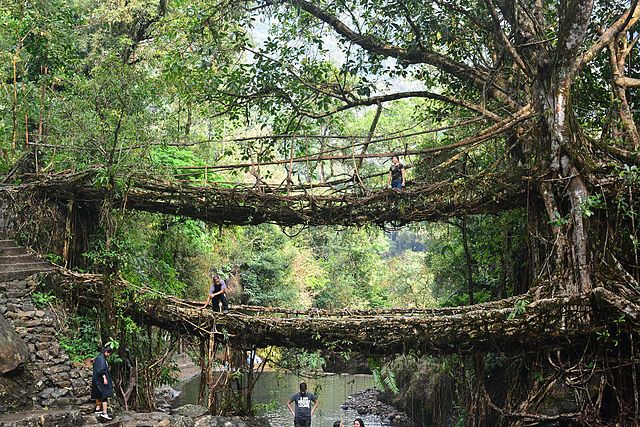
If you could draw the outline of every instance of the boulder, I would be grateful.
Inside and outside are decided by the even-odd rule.
[[[187,417],[192,418],[197,418],[208,414],[209,412],[206,407],[191,404],[187,404],[177,408],[173,412],[173,414]]]
[[[29,352],[25,343],[15,332],[11,324],[0,314],[0,374],[6,374],[19,368],[29,360]]]
[[[174,427],[194,427],[195,423],[193,419],[188,417],[185,417],[177,415],[172,415],[170,419],[170,421],[166,419],[167,423],[166,426],[169,427],[169,426]]]
[[[77,410],[65,410],[59,411],[53,410],[51,411],[35,411],[20,413],[0,415],[0,427],[6,426],[17,427],[44,427],[48,426],[65,427],[75,427],[85,425],[85,420],[81,411]]]

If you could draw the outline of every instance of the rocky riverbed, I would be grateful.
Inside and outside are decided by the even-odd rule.
[[[0,427],[76,427],[80,426],[93,427],[103,426],[114,427],[150,427],[154,426],[161,427],[271,427],[268,421],[261,417],[229,417],[213,416],[208,413],[207,409],[196,405],[186,405],[174,410],[171,414],[160,412],[139,413],[124,411],[115,413],[112,420],[103,420],[78,409],[66,409],[44,410],[21,412],[0,415]]]
[[[405,413],[398,410],[393,407],[378,400],[378,391],[370,388],[356,393],[349,397],[343,406],[344,409],[352,409],[363,415],[374,415],[380,417],[383,423],[398,426],[409,427],[414,425],[411,418]]]
[[[223,417],[210,415],[207,409],[201,406],[188,404],[165,412],[160,411],[143,413],[116,410],[112,420],[108,421],[97,418],[85,409],[58,409],[29,411],[4,414],[0,415],[0,427],[44,427],[48,426],[65,427],[85,426],[90,427],[104,426],[115,427],[144,427],[148,426],[179,427],[268,427],[272,426],[265,417]],[[346,409],[352,409],[362,415],[371,415],[379,417],[385,425],[409,427],[414,425],[408,415],[378,400],[378,392],[373,389],[366,389],[349,397],[343,406]]]

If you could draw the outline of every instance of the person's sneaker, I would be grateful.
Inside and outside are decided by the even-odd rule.
[[[100,417],[106,420],[110,420],[113,418],[111,417],[107,414],[109,413],[101,412]]]
[[[228,314],[229,312],[229,310],[223,310],[223,314]]]

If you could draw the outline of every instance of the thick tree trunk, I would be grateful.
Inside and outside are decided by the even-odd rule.
[[[592,272],[588,264],[592,256],[590,249],[590,242],[586,232],[586,221],[584,206],[589,194],[585,177],[584,155],[585,149],[584,139],[575,123],[574,117],[570,102],[570,82],[559,79],[556,73],[550,73],[550,77],[534,87],[537,102],[536,109],[541,118],[538,151],[533,158],[540,163],[539,169],[540,175],[544,177],[539,184],[539,194],[544,207],[544,211],[536,210],[537,206],[533,206],[530,215],[536,216],[542,214],[538,225],[548,230],[539,234],[550,237],[552,251],[537,275],[559,279],[551,282],[561,283],[560,287],[551,289],[552,293],[575,295],[591,291],[593,287]]]

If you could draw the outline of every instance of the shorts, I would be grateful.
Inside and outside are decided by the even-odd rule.
[[[311,420],[309,419],[294,419],[294,427],[310,427],[311,425]]]

